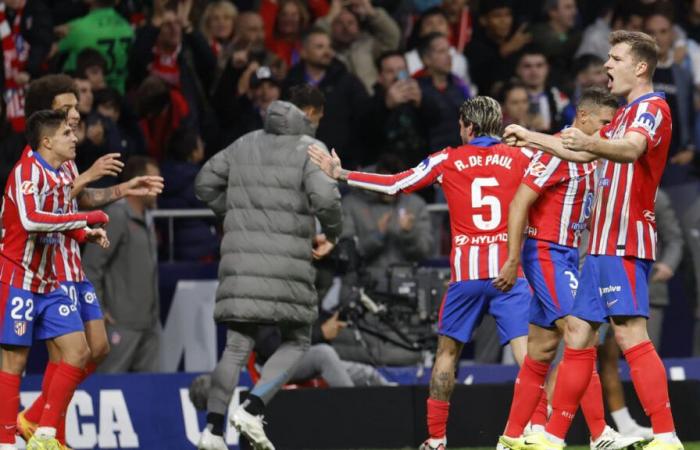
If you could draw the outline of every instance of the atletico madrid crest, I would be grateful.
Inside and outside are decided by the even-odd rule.
[[[22,336],[26,333],[27,329],[27,322],[25,321],[15,321],[14,326],[14,330],[16,335],[18,336]]]

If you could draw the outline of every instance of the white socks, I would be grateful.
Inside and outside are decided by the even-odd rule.
[[[624,434],[625,431],[638,427],[638,425],[634,419],[631,416],[627,407],[611,412],[611,415],[616,425],[618,431]]]
[[[45,439],[51,439],[55,438],[56,434],[56,429],[52,427],[38,427],[35,433],[34,433],[38,438]]]
[[[661,433],[655,434],[654,435],[655,438],[668,443],[674,443],[677,441],[677,437],[675,433],[676,432],[669,432],[665,433]]]
[[[545,434],[548,440],[553,443],[561,445],[564,445],[565,443],[566,442],[562,439],[550,433],[546,432],[545,433]]]

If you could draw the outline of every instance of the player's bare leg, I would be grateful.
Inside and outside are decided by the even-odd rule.
[[[513,354],[515,360],[518,366],[522,366],[523,362],[528,351],[528,336],[519,336],[519,337],[512,339],[509,343],[511,347]]]
[[[630,368],[630,374],[637,394],[645,412],[650,418],[655,439],[648,445],[653,448],[683,448],[675,433],[675,427],[671,410],[668,392],[668,383],[664,366],[647,334],[645,317],[620,316],[611,317],[611,322],[615,339],[623,353]]]
[[[599,346],[599,350],[600,376],[606,401],[610,412],[620,433],[629,436],[640,436],[646,439],[653,439],[653,434],[651,428],[647,428],[640,425],[632,418],[626,406],[625,398],[623,389],[619,374],[619,359],[621,354],[620,349],[615,340],[612,328],[608,328],[603,344]]]
[[[455,369],[463,348],[463,344],[447,336],[438,336],[438,346],[430,382],[429,397],[427,404],[427,418],[429,437],[421,446],[421,450],[444,449],[446,445],[446,428],[449,410],[449,401],[455,386]]]

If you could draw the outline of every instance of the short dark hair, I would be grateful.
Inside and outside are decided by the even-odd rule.
[[[520,64],[521,60],[526,56],[537,55],[543,56],[547,60],[546,54],[542,48],[536,45],[531,44],[526,46],[517,54],[516,61],[516,66]]]
[[[658,55],[659,49],[655,39],[645,33],[634,31],[619,30],[611,33],[609,40],[611,47],[623,43],[630,45],[630,51],[635,59],[639,62],[646,62],[648,67],[647,74],[650,80],[653,75],[658,61]]]
[[[316,26],[315,26],[306,31],[302,36],[302,46],[306,46],[310,37],[314,35],[324,35],[328,37],[330,40],[330,33],[324,29]]]
[[[135,177],[145,175],[147,172],[147,167],[150,165],[157,167],[159,166],[153,158],[141,155],[136,155],[130,157],[126,162],[120,177],[122,181],[127,181]]]
[[[42,139],[48,135],[54,134],[61,125],[66,122],[66,113],[61,110],[56,110],[47,109],[34,112],[27,120],[25,134],[28,143],[33,150],[38,150]]]
[[[514,78],[503,84],[498,91],[496,99],[502,104],[505,102],[507,97],[510,92],[516,89],[522,89],[527,90],[526,86],[522,82],[516,78]]]
[[[441,38],[447,38],[444,34],[437,32],[431,32],[421,38],[420,39],[417,46],[417,50],[420,57],[422,60],[432,49],[432,44],[436,39]]]
[[[91,48],[85,48],[77,55],[76,62],[76,76],[79,78],[86,79],[87,77],[86,72],[89,67],[99,66],[106,74],[107,62],[103,55],[98,50]]]
[[[177,161],[187,161],[197,147],[200,136],[196,131],[185,127],[180,127],[174,131],[169,141],[167,156],[171,159]]]
[[[588,53],[587,54],[583,54],[576,58],[573,62],[573,72],[577,75],[593,66],[600,66],[604,65],[605,61],[597,55]]]
[[[399,57],[405,60],[405,57],[403,52],[396,50],[389,50],[381,53],[376,60],[376,67],[378,71],[381,71],[382,65],[385,60],[392,57]]]
[[[502,111],[499,103],[493,98],[486,96],[476,96],[463,102],[460,108],[460,120],[464,126],[472,125],[474,136],[487,136],[500,137],[502,129]]]
[[[511,0],[482,0],[479,4],[479,15],[485,15],[495,10],[505,8],[512,10],[513,5]]]
[[[325,104],[325,96],[319,88],[306,84],[300,84],[290,88],[288,101],[301,109],[308,107],[312,107],[316,109],[323,109]]]
[[[53,109],[54,98],[60,95],[69,93],[73,94],[78,98],[79,94],[72,78],[63,74],[52,74],[41,77],[35,80],[30,83],[25,95],[25,116],[28,117],[37,111]]]
[[[94,96],[93,107],[96,108],[100,105],[104,105],[111,106],[118,110],[122,109],[121,108],[121,97],[119,93],[114,89],[109,87],[105,87],[107,88],[100,89],[94,92]]]
[[[619,103],[616,97],[610,93],[608,91],[598,87],[592,87],[584,90],[581,95],[578,102],[577,109],[584,107],[587,105],[602,107],[607,107],[615,110],[619,107]]]

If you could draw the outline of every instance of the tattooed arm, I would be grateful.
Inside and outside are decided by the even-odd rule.
[[[78,192],[76,196],[80,209],[94,209],[109,204],[127,196],[151,196],[161,194],[164,186],[162,177],[158,176],[137,176],[130,180],[108,188],[84,188]],[[71,194],[75,195],[75,188]]]
[[[80,209],[91,209],[101,207],[107,205],[124,197],[124,191],[122,187],[122,184],[106,188],[83,188],[77,195],[78,204]]]

